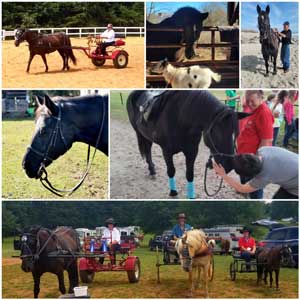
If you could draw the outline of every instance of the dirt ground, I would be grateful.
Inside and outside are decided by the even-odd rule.
[[[261,50],[261,45],[259,42],[259,33],[242,32],[241,39],[241,88],[293,88],[298,87],[299,78],[298,75],[299,70],[298,57],[298,38],[293,38],[293,43],[290,47],[291,54],[290,59],[291,64],[289,73],[284,73],[282,68],[280,68],[282,65],[280,58],[280,53],[281,47],[279,50],[277,60],[277,66],[278,68],[276,76],[272,74],[273,70],[273,63],[269,62],[269,76],[265,78],[265,65]]]
[[[2,81],[3,88],[88,88],[131,88],[135,87],[144,88],[144,38],[134,37],[127,37],[125,48],[129,55],[129,62],[127,67],[123,69],[115,69],[112,61],[107,61],[103,67],[98,68],[94,66],[89,58],[80,50],[73,50],[74,54],[77,59],[77,65],[75,66],[70,62],[70,71],[61,71],[62,65],[62,60],[58,52],[50,53],[47,57],[49,69],[48,73],[44,72],[45,68],[41,56],[35,56],[31,64],[30,74],[26,73],[29,52],[27,42],[22,43],[19,47],[15,47],[13,40],[2,41],[2,54],[3,58]],[[71,38],[72,46],[83,46],[87,47],[87,38]]]
[[[153,178],[149,176],[147,164],[142,159],[139,153],[136,137],[133,129],[128,122],[118,120],[111,118],[110,135],[111,144],[110,161],[110,193],[111,199],[168,199],[168,181],[166,171],[166,167],[159,145],[153,145],[153,161],[156,167],[157,175]],[[197,198],[202,199],[210,199],[206,195],[203,188],[205,164],[209,156],[209,149],[201,142],[198,156],[195,165],[195,175],[194,180]],[[185,185],[186,185],[185,172],[186,169],[184,155],[181,153],[174,156],[174,162],[176,170],[176,177],[178,193],[178,198],[182,199],[186,198]],[[224,183],[221,190],[213,199],[244,199],[243,195],[237,193]],[[210,171],[207,181],[209,193],[215,191],[219,185],[220,179],[215,175],[213,171]],[[270,199],[278,187],[274,185],[269,185],[265,190],[264,198]]]

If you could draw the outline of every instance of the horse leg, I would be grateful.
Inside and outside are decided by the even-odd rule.
[[[277,57],[274,56],[273,61],[273,74],[276,75],[277,73]]]
[[[270,288],[272,288],[273,279],[272,275],[272,271],[269,271],[270,281]]]
[[[64,71],[66,67],[66,57],[65,52],[61,49],[58,50],[58,51],[60,55],[62,58],[63,62],[63,66],[62,71]]]
[[[197,156],[198,150],[198,148],[194,148],[192,152],[184,152],[186,159],[186,168],[187,190],[187,198],[192,199],[193,199],[197,196],[195,194],[194,181],[193,183],[194,177],[194,164]]]
[[[168,152],[164,150],[163,149],[163,154],[167,167],[167,172],[169,179],[169,187],[170,191],[169,196],[173,197],[178,195],[176,186],[175,173],[176,170],[175,169],[173,161],[173,154],[171,154]]]
[[[29,58],[26,72],[29,73],[31,63],[35,55],[36,54],[34,54],[30,52],[30,54]]]
[[[34,273],[32,272],[33,277],[34,281],[34,298],[38,298],[38,297],[40,290],[40,282],[41,274],[39,273]]]
[[[204,277],[205,293],[205,298],[208,298],[209,297],[208,290],[208,277],[209,267],[209,263],[205,265],[204,268],[203,277]]]
[[[266,73],[265,76],[268,77],[269,75],[269,66],[268,62],[269,56],[268,58],[264,58],[265,60]]]
[[[57,274],[57,276],[59,284],[59,289],[62,294],[65,294],[66,292],[66,290],[64,282],[64,277],[63,270],[61,271]]]
[[[77,268],[77,264],[76,259],[70,266],[67,271],[68,272],[69,282],[69,291],[67,292],[71,293],[69,294],[74,293],[74,287],[77,287],[79,284],[78,272]]]
[[[276,269],[278,270],[275,270],[275,274],[276,278],[275,277],[276,283],[276,289],[279,290],[279,275],[280,269]]]
[[[47,63],[46,56],[45,54],[41,54],[42,58],[46,68],[45,71],[46,72],[48,72],[48,67]]]
[[[193,275],[193,267],[189,272],[189,277],[190,291],[190,295],[188,296],[193,297],[194,288]]]

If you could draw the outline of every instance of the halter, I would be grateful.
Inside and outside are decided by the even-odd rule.
[[[217,191],[211,194],[208,192],[207,185],[207,175],[208,169],[212,167],[212,158],[215,156],[226,157],[233,158],[236,156],[233,154],[228,154],[220,152],[218,150],[213,140],[211,135],[211,131],[215,125],[217,121],[221,119],[228,113],[232,112],[232,110],[228,108],[226,108],[217,113],[217,114],[211,123],[207,130],[206,129],[203,135],[207,137],[211,144],[212,150],[210,148],[210,155],[206,164],[204,178],[204,190],[207,196],[212,197],[219,193],[222,187],[223,182],[223,178],[221,178]],[[236,138],[236,134],[235,136],[234,141],[234,148],[235,146]]]
[[[40,181],[45,188],[57,196],[62,197],[66,195],[70,196],[82,185],[90,171],[92,165],[96,154],[97,149],[100,143],[101,136],[103,131],[105,118],[105,103],[103,100],[102,108],[103,116],[100,128],[95,147],[95,148],[93,153],[91,157],[91,147],[92,146],[88,145],[86,165],[84,173],[79,181],[73,188],[69,189],[59,189],[55,187],[51,183],[48,178],[48,174],[46,170],[45,163],[48,160],[53,161],[54,159],[49,156],[49,153],[56,144],[57,138],[59,136],[63,142],[64,145],[67,150],[70,148],[67,145],[66,140],[63,134],[61,123],[62,123],[62,117],[61,106],[58,101],[58,117],[52,117],[56,119],[56,124],[51,134],[51,137],[49,142],[45,153],[39,151],[31,146],[28,147],[28,149],[32,150],[34,153],[43,158],[43,161],[40,166],[38,173],[41,174]]]

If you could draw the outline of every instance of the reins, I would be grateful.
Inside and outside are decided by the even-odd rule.
[[[212,159],[214,156],[227,157],[228,157],[232,158],[236,156],[233,154],[227,154],[219,152],[214,143],[211,136],[210,132],[218,120],[228,113],[232,109],[226,108],[225,109],[218,113],[211,123],[207,130],[204,132],[204,136],[208,138],[210,142],[214,152],[210,151],[211,153],[206,163],[204,177],[204,190],[205,192],[208,197],[213,197],[219,193],[222,187],[223,182],[223,178],[220,179],[220,182],[218,187],[216,191],[212,193],[209,193],[207,186],[207,177],[208,169],[212,169]],[[234,146],[235,148],[235,144],[236,136],[234,142]]]
[[[44,160],[41,165],[40,171],[42,172],[41,174],[40,181],[45,188],[57,196],[62,197],[66,195],[70,196],[82,185],[90,171],[97,151],[97,147],[99,146],[101,137],[103,131],[106,114],[105,116],[105,102],[103,101],[102,109],[103,111],[103,116],[100,128],[95,147],[95,148],[93,153],[91,157],[91,147],[89,144],[88,147],[86,165],[84,173],[78,183],[73,187],[69,189],[59,189],[53,186],[53,185],[48,178],[48,174],[44,163],[46,159],[54,160],[48,155],[52,145],[53,147],[56,142],[57,135],[59,133],[67,149],[66,142],[64,138],[60,124],[61,120],[61,109],[59,105],[59,116],[57,120],[56,126],[52,134],[46,153],[44,154],[31,147],[28,147],[34,152],[39,155],[44,156]],[[54,138],[55,143],[51,143]]]

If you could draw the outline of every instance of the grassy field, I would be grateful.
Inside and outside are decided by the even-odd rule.
[[[111,117],[116,119],[118,120],[122,120],[127,121],[128,119],[126,108],[126,101],[130,92],[130,91],[120,92],[122,91],[113,91],[111,92],[110,101]],[[211,93],[215,95],[218,99],[223,100],[227,99],[226,98],[225,94],[225,90],[210,90]],[[280,130],[278,138],[277,143],[278,146],[282,145],[282,141],[284,134],[284,124],[282,124]],[[292,146],[288,149],[297,153],[298,153],[298,144],[294,141],[292,141]],[[243,95],[243,91],[241,90],[237,90],[237,94],[241,96]],[[265,91],[265,96],[267,97],[271,92],[272,91]],[[298,106],[295,107],[296,116],[298,116]],[[122,93],[123,102],[122,106],[121,100],[120,93]],[[241,111],[241,108],[239,104],[238,106],[238,110]]]
[[[22,168],[22,160],[27,147],[30,143],[31,137],[34,131],[34,123],[33,119],[7,119],[2,122],[3,143],[2,158],[2,197],[8,199],[30,198],[34,199],[51,198],[58,198],[41,186],[39,181],[28,178]],[[87,145],[80,143],[74,143],[73,148],[47,168],[49,177],[55,186],[61,188],[70,188],[78,182],[85,167],[85,162],[87,150]],[[97,152],[92,169],[85,182],[70,198],[91,198],[100,199],[107,198],[108,174],[108,158],[103,154],[98,151]]]
[[[136,250],[135,253],[140,259],[142,269],[140,282],[136,284],[129,284],[127,278],[126,273],[122,272],[97,273],[93,283],[88,285],[90,294],[92,298],[185,298],[188,293],[188,289],[187,274],[182,270],[180,266],[167,266],[161,267],[161,284],[156,283],[156,264],[157,258],[155,252],[150,252],[145,246],[147,243],[148,237],[144,242],[142,247]],[[285,268],[281,269],[280,278],[280,292],[264,286],[256,287],[256,273],[241,274],[237,274],[237,281],[231,282],[229,275],[229,265],[232,260],[230,256],[223,256],[215,255],[215,273],[214,280],[209,285],[210,298],[298,298],[298,270]],[[3,298],[33,298],[33,281],[30,273],[24,273],[20,267],[20,260],[17,258],[8,258],[14,253],[12,249],[12,238],[6,238],[3,243],[2,294]],[[40,298],[57,298],[60,294],[57,287],[57,281],[54,275],[48,273],[42,276]],[[200,287],[195,296],[200,298],[204,296],[203,290]],[[67,274],[65,274],[65,281],[67,285]],[[160,255],[160,261],[162,261],[161,252]]]

